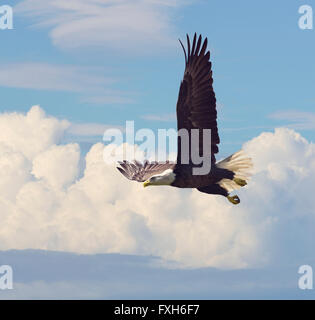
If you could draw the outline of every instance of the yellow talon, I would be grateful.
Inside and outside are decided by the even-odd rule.
[[[227,196],[227,198],[232,204],[236,205],[240,203],[240,200],[238,196],[236,195],[234,196]]]
[[[247,183],[245,180],[238,178],[234,178],[233,181],[238,185],[242,187],[243,187],[248,184]]]

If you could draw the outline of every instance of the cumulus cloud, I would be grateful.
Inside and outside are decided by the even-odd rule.
[[[152,52],[157,48],[161,49],[173,45],[173,31],[174,27],[170,8],[174,9],[186,3],[188,1],[160,0],[117,0],[113,1],[103,0],[74,0],[65,2],[60,0],[48,1],[44,2],[39,0],[24,0],[15,7],[16,12],[30,17],[35,21],[35,25],[41,27],[49,27],[51,30],[50,35],[54,44],[64,48],[72,48],[96,46],[107,48],[113,48],[121,51],[128,50],[128,54],[133,51],[145,53],[148,51]]]
[[[26,115],[19,113],[2,113],[0,119],[0,141],[1,145],[23,155],[28,159],[33,159],[35,155],[36,155],[53,145],[60,143],[65,131],[70,125],[69,121],[63,120],[61,121],[55,118],[46,116],[44,111],[38,106],[33,106]]]
[[[78,144],[69,144],[65,145],[59,145],[61,146],[54,145],[49,148],[38,155],[33,159],[32,166],[32,173],[35,178],[40,180],[41,179],[48,183],[49,185],[57,188],[61,188],[70,184],[73,183],[74,178],[78,176],[78,167],[80,155],[79,148]]]
[[[263,133],[245,144],[244,148],[254,160],[255,173],[248,187],[238,191],[242,204],[233,207],[224,197],[202,194],[195,190],[183,190],[167,187],[154,187],[143,189],[142,185],[125,179],[113,166],[103,160],[104,151],[115,146],[98,143],[92,146],[85,159],[86,165],[82,176],[78,179],[78,170],[80,154],[78,145],[72,143],[60,145],[61,138],[69,126],[68,122],[49,117],[38,107],[34,107],[25,115],[18,113],[0,115],[0,149],[0,217],[0,250],[33,248],[86,253],[122,253],[159,256],[190,267],[209,266],[224,268],[238,268],[264,266],[280,260],[303,263],[303,259],[313,254],[315,219],[315,204],[312,200],[311,192],[315,178],[315,146],[293,130],[282,128]],[[144,155],[138,150],[139,156]]]

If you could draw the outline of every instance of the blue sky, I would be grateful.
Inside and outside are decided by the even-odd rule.
[[[269,1],[179,0],[23,0],[7,3],[13,6],[14,30],[0,30],[0,264],[12,264],[15,280],[15,290],[0,292],[0,298],[62,297],[67,298],[236,298],[314,298],[314,291],[297,290],[298,266],[308,264],[314,268],[315,206],[310,190],[314,190],[315,170],[315,71],[315,30],[302,30],[298,27],[299,7],[306,4],[315,7],[314,0]],[[241,205],[233,206],[223,197],[206,195],[193,190],[162,187],[158,190],[127,181],[114,167],[103,161],[104,152],[113,147],[122,152],[119,146],[101,144],[103,131],[110,127],[124,126],[126,120],[135,120],[136,128],[176,128],[175,109],[179,86],[184,70],[184,56],[178,40],[195,31],[208,38],[211,52],[221,140],[219,158],[227,156],[242,146],[254,163],[253,176],[248,185],[237,192],[241,199]],[[129,279],[123,287],[120,277],[126,267],[139,281],[138,285]],[[76,267],[81,264],[90,267],[86,277]],[[54,261],[56,269],[43,273],[50,261]],[[115,266],[112,281],[108,281],[106,272],[113,272],[108,265]],[[167,279],[169,286],[164,288],[162,279]]]
[[[130,23],[140,27],[132,29],[128,35],[130,42],[126,44],[125,38],[128,28],[116,33],[109,24],[104,23],[104,30],[90,29],[91,34],[112,32],[116,45],[110,37],[89,42],[87,36],[80,37],[80,33],[85,32],[87,22],[79,22],[75,34],[75,40],[71,39],[72,33],[63,37],[53,36],[55,28],[66,29],[65,23],[76,19],[78,12],[84,16],[85,9],[69,10],[49,8],[48,1],[14,1],[14,30],[1,31],[2,46],[0,57],[2,65],[10,65],[5,74],[21,69],[20,64],[27,65],[23,80],[10,82],[6,78],[1,80],[0,93],[0,111],[27,111],[33,104],[38,104],[51,115],[81,123],[100,123],[108,125],[124,125],[124,120],[136,120],[136,126],[153,128],[176,127],[174,115],[179,86],[184,66],[184,57],[177,39],[196,32],[208,37],[212,56],[214,75],[214,86],[219,104],[219,126],[222,144],[220,149],[223,155],[236,149],[245,141],[265,130],[271,130],[276,126],[295,123],[296,117],[287,111],[304,112],[303,125],[313,111],[315,99],[314,74],[315,31],[298,29],[299,7],[306,1],[273,1],[255,2],[242,0],[237,2],[212,0],[208,1],[165,1],[166,5],[160,4],[152,5],[161,15],[160,25],[152,25],[152,38],[159,32],[154,29],[162,28],[161,34],[165,39],[157,38],[154,45],[146,37],[147,28],[151,27],[149,22],[136,20]],[[44,69],[40,64],[53,69],[57,68],[59,73],[49,82],[44,75],[38,76],[39,69]],[[314,139],[314,126],[302,126],[298,128],[307,138]],[[37,83],[28,88],[29,80],[37,76],[47,85],[42,86]],[[56,84],[65,78],[66,85],[64,89]],[[69,12],[69,18],[62,22],[62,16]],[[92,78],[81,82],[78,76]],[[93,137],[93,142],[101,138]],[[160,118],[168,121],[156,121]]]

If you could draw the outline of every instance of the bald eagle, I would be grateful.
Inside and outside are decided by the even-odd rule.
[[[143,187],[158,185],[166,185],[181,188],[195,188],[201,192],[208,194],[221,195],[225,197],[233,204],[239,204],[241,199],[236,195],[230,195],[230,192],[246,185],[249,177],[252,164],[251,159],[245,155],[242,150],[235,153],[222,161],[216,162],[215,154],[218,154],[218,145],[220,142],[217,125],[217,115],[215,94],[213,88],[213,82],[210,58],[210,53],[207,49],[207,37],[202,43],[202,36],[197,37],[195,32],[192,44],[187,34],[187,52],[182,42],[179,40],[184,52],[185,58],[185,67],[184,76],[180,86],[176,112],[177,110],[177,124],[178,132],[183,129],[187,130],[189,137],[189,143],[192,144],[192,131],[196,129],[200,131],[207,129],[211,129],[211,138],[206,142],[210,149],[210,154],[208,160],[211,168],[207,174],[193,174],[193,169],[200,166],[200,164],[194,164],[192,157],[193,149],[191,144],[189,147],[189,156],[188,163],[183,163],[181,148],[182,148],[181,138],[178,134],[177,142],[178,148],[177,159],[175,163],[167,161],[162,163],[145,161],[144,163],[137,161],[129,162],[124,160],[120,162],[117,168],[127,179],[143,182]],[[203,153],[204,143],[202,133],[199,136],[199,155]]]

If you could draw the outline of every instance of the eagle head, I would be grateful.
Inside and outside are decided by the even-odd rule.
[[[145,187],[153,185],[171,185],[174,181],[176,176],[172,169],[168,169],[166,170],[160,174],[156,175],[154,175],[144,182],[143,185]]]

